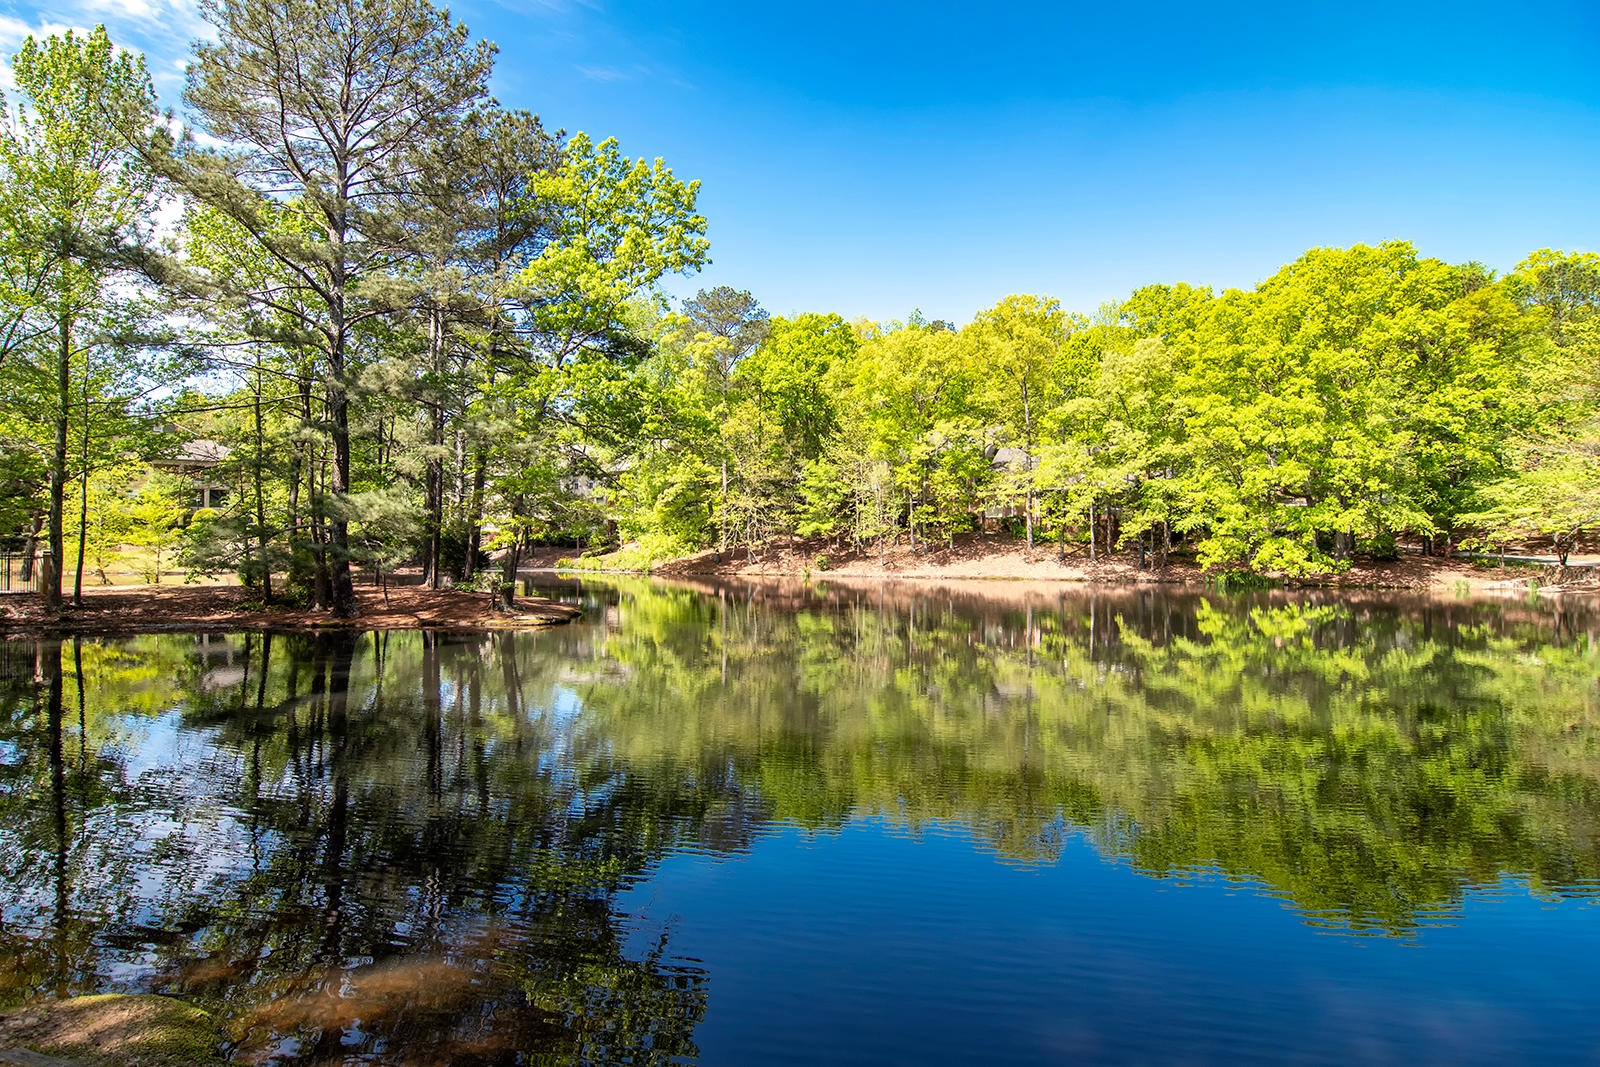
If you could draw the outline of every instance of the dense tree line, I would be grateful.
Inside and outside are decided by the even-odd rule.
[[[1008,296],[958,331],[943,322],[845,323],[835,315],[769,320],[723,296],[721,314],[763,334],[754,344],[693,306],[667,325],[640,376],[640,392],[659,391],[667,418],[655,447],[615,458],[625,530],[662,541],[658,554],[732,539],[751,545],[786,532],[926,544],[974,529],[1003,507],[1022,538],[1084,541],[1091,559],[1109,550],[1136,549],[1141,564],[1159,565],[1180,539],[1208,566],[1296,574],[1342,569],[1357,552],[1392,555],[1401,536],[1444,550],[1466,538],[1493,544],[1517,536],[1552,536],[1561,555],[1596,514],[1596,303],[1600,298],[1600,255],[1540,252],[1500,279],[1479,265],[1452,266],[1395,243],[1309,252],[1249,292],[1151,284],[1086,319],[1043,297]]]
[[[0,137],[0,380],[0,523],[43,552],[45,596],[56,604],[74,550],[77,594],[96,546],[120,536],[160,543],[188,512],[154,481],[126,473],[189,438],[224,444],[228,505],[201,510],[182,535],[190,567],[237,571],[268,600],[286,594],[342,615],[354,612],[352,568],[420,563],[427,581],[509,582],[479,574],[487,549],[500,548],[506,577],[530,543],[637,544],[615,562],[641,563],[700,548],[753,549],[782,533],[924,548],[1000,521],[1031,545],[1130,553],[1154,568],[1179,544],[1207,567],[1293,574],[1343,569],[1357,553],[1390,554],[1404,537],[1434,548],[1539,535],[1564,555],[1596,514],[1598,255],[1538,251],[1508,275],[1423,257],[1407,243],[1313,250],[1249,291],[1151,284],[1085,318],[1042,296],[1008,296],[959,329],[944,321],[848,322],[835,313],[770,317],[750,293],[720,286],[672,308],[658,283],[708,261],[697,184],[586,135],[558,132],[486,95],[495,50],[423,0],[305,0],[275,7],[223,1],[207,8],[217,39],[197,47],[184,96],[184,125],[161,111],[141,60],[114,47],[103,31],[26,42],[11,64],[18,89]]]

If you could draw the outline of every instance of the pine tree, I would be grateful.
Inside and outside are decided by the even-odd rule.
[[[421,150],[447,137],[464,115],[483,100],[494,46],[469,40],[466,29],[424,0],[299,0],[269,5],[220,0],[202,8],[219,39],[199,46],[184,98],[203,131],[227,147],[212,151],[188,145],[168,170],[192,196],[235,220],[293,277],[298,296],[276,307],[294,320],[289,331],[318,354],[332,450],[327,556],[329,608],[340,618],[355,615],[348,508],[352,486],[350,395],[361,327],[409,307],[414,289],[402,276],[415,251],[398,209],[418,194]],[[277,232],[265,223],[274,202],[297,198],[317,224],[313,235]]]

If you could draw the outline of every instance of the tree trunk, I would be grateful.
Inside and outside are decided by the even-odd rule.
[[[349,400],[346,382],[348,329],[345,304],[345,287],[348,280],[346,239],[348,227],[347,208],[350,184],[347,158],[336,158],[338,204],[328,226],[329,248],[328,352],[329,360],[326,392],[333,450],[333,493],[338,496],[348,495],[351,485],[351,451],[349,427]],[[337,618],[353,618],[357,612],[350,557],[348,520],[342,506],[335,510],[329,525],[330,541],[326,563],[329,573],[329,607]]]
[[[501,579],[498,590],[497,605],[500,609],[508,612],[514,610],[514,602],[516,577],[520,562],[521,548],[525,535],[525,531],[517,530],[504,558]],[[520,512],[524,498],[518,496],[513,507],[512,516],[514,523]]]
[[[265,520],[263,476],[264,454],[262,399],[263,382],[258,355],[255,394],[253,400],[255,459],[253,467],[253,476],[256,500],[256,532],[261,575],[263,603],[270,605],[272,601],[272,591],[270,567],[268,561],[268,533]]]
[[[44,516],[36,512],[31,516],[29,532],[26,536],[22,561],[21,578],[22,582],[29,582],[33,580],[37,561],[39,536],[44,522]]]
[[[331,578],[328,560],[328,532],[322,503],[326,498],[326,464],[320,461],[312,476],[313,485],[317,487],[313,497],[314,503],[312,534],[315,569],[314,596],[314,607],[321,609],[331,608]]]
[[[87,536],[87,488],[88,472],[87,439],[85,439],[83,462],[83,469],[80,475],[80,505],[78,546],[76,555],[73,600],[74,607],[82,606],[82,582]]]
[[[330,574],[330,609],[337,618],[353,618],[357,613],[350,556],[348,520],[342,507],[335,511],[328,525],[331,536],[326,563]],[[342,381],[344,370],[342,355],[329,388],[334,457],[332,493],[337,496],[346,496],[350,489],[351,454],[348,420],[348,397]]]
[[[1057,535],[1058,549],[1057,558],[1059,563],[1064,563],[1066,558],[1066,551],[1068,536],[1068,525],[1066,521],[1066,512],[1063,506]]]
[[[1033,521],[1034,499],[1033,463],[1031,408],[1025,375],[1021,384],[1021,397],[1023,402],[1025,425],[1025,461],[1026,465],[1025,526],[1027,547],[1031,550],[1034,546],[1034,530]]]
[[[58,609],[62,606],[62,582],[64,558],[64,497],[66,482],[67,440],[70,394],[71,336],[72,318],[69,312],[63,311],[58,318],[57,387],[54,445],[50,474],[49,535],[50,554],[41,574],[41,591],[47,607]]]
[[[914,554],[917,547],[915,523],[915,505],[913,493],[908,488],[908,527],[910,547]]]
[[[425,464],[425,530],[427,541],[424,563],[424,582],[429,589],[440,589],[440,559],[442,535],[444,484],[443,442],[444,420],[442,397],[436,395],[427,406],[429,415],[429,447]],[[430,370],[437,375],[442,372],[443,361],[444,327],[441,313],[436,309],[431,311],[429,324]]]
[[[291,547],[304,536],[300,526],[299,502],[302,479],[310,470],[310,446],[308,442],[305,449],[293,449],[288,481],[288,524]],[[302,429],[310,429],[310,386],[309,379],[303,370],[298,382],[302,409]]]
[[[80,500],[79,533],[74,586],[73,601],[74,607],[82,607],[82,581],[87,535],[87,485],[89,474],[90,429],[89,408],[90,369],[86,360],[83,383],[83,419],[80,460]],[[102,572],[102,579],[110,583]]]
[[[1095,503],[1091,502],[1089,510],[1090,554],[1090,560],[1092,564],[1097,562],[1097,516]]]
[[[718,521],[719,519],[719,551],[718,558],[721,559],[722,554],[728,552],[726,511],[728,482],[727,461],[725,456],[721,461],[721,488]]]
[[[454,435],[455,439],[456,465],[455,490],[452,513],[459,520],[465,505],[467,489],[467,474],[465,444],[465,433],[458,428]]]
[[[475,576],[478,556],[481,550],[482,518],[485,491],[487,458],[485,449],[481,446],[475,450],[472,487],[466,520],[467,542],[462,572],[464,577],[469,580]]]

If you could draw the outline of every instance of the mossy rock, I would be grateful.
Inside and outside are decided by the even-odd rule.
[[[220,1049],[223,1037],[219,1023],[208,1013],[176,999],[154,995],[94,995],[42,1003],[0,1013],[0,1049],[17,1047],[72,1060],[87,1067],[206,1067],[224,1062]]]

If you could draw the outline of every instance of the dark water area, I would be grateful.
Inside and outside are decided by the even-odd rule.
[[[550,581],[548,591],[586,609],[576,625],[521,634],[189,635],[0,642],[0,1007],[56,996],[120,990],[178,995],[223,1017],[236,1061],[279,1064],[1241,1062],[1549,1062],[1600,1057],[1595,965],[1600,953],[1600,616],[1573,604],[1352,597],[892,586],[712,585]]]

